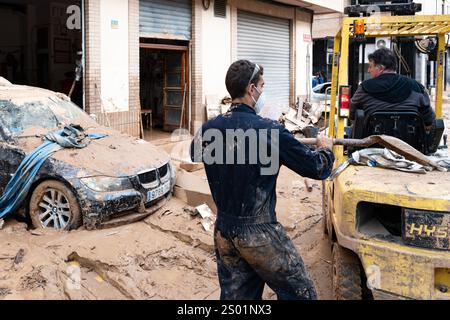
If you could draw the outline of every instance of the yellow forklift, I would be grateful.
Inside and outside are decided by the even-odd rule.
[[[334,299],[349,299],[450,299],[450,172],[431,171],[425,174],[402,172],[375,167],[351,165],[332,180],[324,182],[323,196],[324,230],[329,237],[332,248],[332,271]],[[333,73],[331,95],[331,107],[329,129],[329,135],[334,138],[365,138],[348,132],[349,102],[363,76],[355,77],[353,72],[359,68],[354,65],[354,60],[364,55],[354,53],[355,48],[363,46],[372,38],[397,40],[400,44],[402,39],[418,42],[429,37],[437,39],[435,52],[437,68],[435,110],[438,126],[434,141],[426,141],[416,148],[426,154],[436,150],[443,133],[442,113],[445,48],[445,36],[450,30],[450,15],[418,15],[378,16],[350,16],[343,19],[342,28],[334,39]],[[340,146],[335,146],[336,168],[345,162],[353,150]],[[402,114],[390,114],[384,120],[402,121]],[[365,120],[363,130],[367,129],[370,123]],[[420,132],[414,132],[420,141]],[[411,51],[405,48],[404,53]]]

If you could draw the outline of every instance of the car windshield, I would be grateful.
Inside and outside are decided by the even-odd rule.
[[[19,134],[27,129],[34,128],[56,129],[58,125],[75,124],[83,124],[83,126],[96,126],[96,123],[84,112],[77,106],[71,102],[55,96],[53,97],[41,97],[34,100],[23,101],[5,100],[0,100],[0,123],[12,134]]]
[[[323,84],[321,84],[316,86],[312,89],[313,91],[313,92],[317,93],[321,93],[321,89],[323,88]]]

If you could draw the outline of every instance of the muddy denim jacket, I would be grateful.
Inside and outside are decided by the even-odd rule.
[[[205,123],[197,133],[192,142],[190,150],[192,161],[199,162],[203,161],[212,195],[218,210],[218,214],[216,226],[237,225],[250,225],[276,222],[276,183],[280,168],[283,165],[304,177],[319,180],[326,179],[331,173],[334,160],[333,152],[324,149],[314,150],[299,142],[287,129],[277,122],[272,120],[263,118],[256,114],[254,109],[244,104],[232,106],[228,112]],[[234,134],[241,137],[245,134],[245,138],[239,140],[229,134]],[[245,156],[238,152],[245,149]]]

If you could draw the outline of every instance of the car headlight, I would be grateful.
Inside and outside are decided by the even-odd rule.
[[[133,186],[129,178],[125,177],[125,178],[112,177],[100,176],[95,177],[81,178],[82,183],[90,189],[97,192],[108,192],[121,191],[131,189],[133,189]]]

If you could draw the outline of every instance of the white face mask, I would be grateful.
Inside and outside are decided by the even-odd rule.
[[[260,94],[258,100],[256,100],[252,95],[252,98],[255,103],[254,109],[257,114],[259,114],[264,106],[265,105],[266,97],[265,92],[260,92],[258,88],[255,85],[255,88],[258,92]]]

